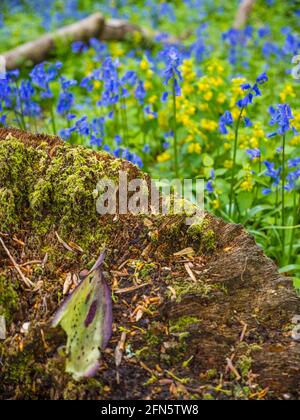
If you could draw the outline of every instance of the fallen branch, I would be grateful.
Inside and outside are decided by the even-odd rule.
[[[34,41],[23,44],[3,54],[6,65],[6,70],[12,70],[18,67],[25,62],[30,62],[30,64],[36,64],[41,62],[55,52],[57,45],[68,45],[75,41],[81,41],[86,42],[93,37],[105,41],[118,41],[125,40],[129,34],[140,33],[143,40],[151,40],[150,34],[146,30],[141,28],[126,21],[117,19],[108,19],[107,21],[101,13],[96,13],[73,24],[64,27],[52,33],[47,34]]]
[[[24,275],[21,270],[19,265],[16,262],[9,251],[4,242],[2,239],[3,238],[0,238],[0,242],[3,248],[7,254],[9,258],[13,264],[16,270],[20,276],[22,280],[25,284],[26,286],[31,288],[35,286],[33,282],[32,282],[27,278]]]
[[[252,11],[253,5],[254,7],[255,0],[243,0],[240,5],[237,13],[235,19],[233,27],[236,29],[242,29],[246,24]]]

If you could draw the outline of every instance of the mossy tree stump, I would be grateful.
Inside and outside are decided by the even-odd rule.
[[[293,340],[293,318],[300,313],[300,302],[288,279],[279,275],[276,268],[241,226],[228,224],[208,214],[199,229],[188,230],[183,216],[99,216],[96,211],[94,190],[97,182],[103,175],[117,177],[119,170],[126,170],[130,178],[149,178],[131,164],[91,150],[67,146],[60,139],[26,133],[12,129],[0,129],[0,229],[1,237],[26,276],[35,284],[35,289],[28,289],[23,283],[4,250],[0,246],[0,314],[6,318],[8,338],[0,343],[0,398],[18,399],[23,398],[135,399],[146,398],[272,399],[300,398],[300,343]],[[64,358],[62,347],[65,343],[65,337],[61,330],[51,330],[49,323],[62,298],[62,293],[69,273],[77,273],[93,264],[104,244],[108,250],[105,269],[113,290],[114,306],[114,333],[108,348],[104,353],[100,370],[95,378],[76,383],[64,371]],[[125,348],[120,366],[116,369],[114,351],[124,331],[126,335]],[[30,322],[28,332],[23,326]],[[58,237],[68,244],[68,250]]]

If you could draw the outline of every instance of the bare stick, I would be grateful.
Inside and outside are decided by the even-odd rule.
[[[32,282],[27,278],[25,277],[20,268],[20,267],[16,262],[9,251],[4,242],[2,239],[3,238],[0,238],[0,242],[3,248],[7,254],[21,278],[22,280],[26,285],[26,286],[31,288],[35,286],[33,282]]]
[[[233,27],[237,29],[242,29],[246,24],[250,15],[255,2],[255,0],[243,0],[240,5],[236,15]]]
[[[81,41],[86,42],[93,37],[103,41],[122,41],[127,39],[129,34],[139,33],[143,40],[153,41],[151,34],[145,29],[131,23],[125,20],[113,19],[105,19],[101,13],[96,13],[88,17],[73,24],[63,27],[55,32],[46,34],[35,40],[19,46],[3,54],[6,64],[6,70],[12,70],[20,66],[25,61],[35,64],[42,62],[50,55],[55,53],[57,43],[65,46],[70,44],[75,41]]]

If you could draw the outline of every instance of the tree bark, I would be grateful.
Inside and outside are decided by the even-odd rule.
[[[300,314],[300,300],[292,286],[291,280],[278,274],[277,267],[263,252],[242,226],[229,224],[207,213],[202,226],[191,234],[181,216],[128,215],[94,216],[93,187],[102,175],[116,177],[119,170],[127,171],[129,179],[149,178],[130,163],[117,161],[109,155],[68,146],[58,138],[28,133],[13,129],[0,129],[0,204],[13,215],[5,219],[13,226],[0,227],[0,233],[12,255],[36,286],[36,290],[29,290],[22,284],[4,251],[0,247],[0,291],[10,290],[10,294],[0,300],[6,304],[7,338],[0,345],[0,399],[38,398],[43,399],[180,399],[184,398],[237,399],[300,399],[300,344],[294,322]],[[114,333],[108,348],[103,355],[101,367],[96,377],[78,384],[64,373],[64,358],[57,352],[66,340],[59,330],[52,330],[49,326],[53,314],[57,309],[68,273],[79,273],[97,255],[105,242],[107,249],[106,268],[107,278],[114,292]],[[116,368],[114,351],[121,339],[121,331],[126,331],[127,338],[122,361]],[[63,221],[71,208],[70,218],[78,213],[78,218],[72,219],[67,233]],[[11,310],[10,297],[16,303],[16,292],[19,300],[18,309]],[[25,322],[30,322],[29,332],[25,335],[20,331]],[[30,266],[30,261],[42,261],[37,270]],[[52,222],[38,234],[45,219]],[[20,226],[16,229],[14,213],[20,220]],[[0,206],[0,220],[5,216]],[[64,241],[57,241],[57,231]],[[78,181],[75,175],[79,169]]]
[[[242,0],[237,13],[235,19],[233,27],[237,29],[241,29],[244,28],[248,20],[255,2],[255,0]]]

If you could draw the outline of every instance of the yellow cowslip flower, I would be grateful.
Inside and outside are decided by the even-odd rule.
[[[224,164],[224,168],[228,169],[232,169],[233,165],[233,161],[231,160],[225,160]]]
[[[265,133],[260,124],[256,123],[258,124],[254,124],[253,131],[253,136],[259,139],[262,139],[266,137]]]
[[[247,178],[246,180],[242,182],[241,187],[242,190],[244,191],[251,192],[253,189],[253,184],[252,180]]]
[[[212,132],[218,129],[218,123],[216,121],[212,120],[202,119],[200,122],[200,127],[205,130]]]
[[[157,102],[158,98],[156,95],[152,95],[149,99],[148,102],[151,104],[153,104]]]
[[[144,84],[144,86],[146,90],[147,91],[152,89],[153,87],[153,85],[151,81],[150,80],[146,80]]]
[[[191,153],[200,154],[202,149],[201,148],[200,144],[198,143],[191,143],[188,147],[188,153],[193,154]]]
[[[148,69],[146,73],[146,77],[149,79],[152,79],[154,73],[153,70],[149,69]]]
[[[216,210],[220,208],[220,201],[216,199],[212,201],[212,207]]]
[[[195,138],[191,135],[188,135],[185,141],[185,142],[189,143],[187,142],[192,142],[194,139]]]
[[[205,93],[203,99],[204,97],[204,100],[208,102],[209,101],[211,101],[213,97],[213,92],[211,91],[209,91]]]
[[[207,80],[207,77],[205,76],[201,78],[197,83],[197,85],[199,92],[205,92],[209,90],[210,90],[210,85]]]
[[[157,162],[159,163],[163,163],[170,160],[171,158],[171,156],[169,152],[166,151],[164,152],[158,156],[157,157]]]
[[[212,59],[209,63],[206,68],[207,72],[211,74],[214,73],[220,73],[220,74],[224,72],[224,68],[220,62],[220,61],[216,59]]]
[[[120,57],[124,55],[124,50],[121,44],[117,43],[113,43],[111,46],[111,52],[113,57]]]
[[[258,138],[254,136],[255,137],[251,137],[250,142],[251,149],[252,148],[259,148],[259,140]]]
[[[194,86],[190,84],[184,84],[182,87],[182,94],[185,95],[189,95],[193,93],[194,93]]]
[[[221,77],[209,77],[208,79],[208,83],[212,86],[216,87],[220,87],[224,83]]]
[[[140,66],[141,70],[145,71],[149,69],[150,69],[150,65],[147,59],[145,58],[144,57],[140,63]]]
[[[246,82],[246,79],[244,78],[236,78],[232,79],[232,85],[231,90],[235,95],[236,97],[243,96],[244,92],[242,88],[241,87],[242,84]]]
[[[240,115],[241,111],[240,109],[236,108],[232,110],[232,115],[234,120],[237,121]],[[242,116],[245,117],[246,113],[246,109],[244,109],[243,112]]]
[[[219,93],[217,97],[217,102],[220,104],[224,104],[226,100],[226,95],[223,93]]]
[[[229,143],[225,143],[224,145],[224,149],[227,151],[231,149],[231,144]]]
[[[163,129],[168,129],[169,125],[168,116],[166,112],[167,111],[162,111],[158,113],[158,122],[159,126]]]
[[[99,90],[101,86],[101,82],[99,80],[95,80],[94,83],[94,87],[97,91],[98,88]]]
[[[202,111],[207,111],[209,110],[209,106],[206,102],[205,104],[199,104],[199,109]]]
[[[283,90],[280,94],[280,98],[283,103],[285,103],[289,97],[291,98],[295,98],[296,96],[296,92],[295,94],[294,89],[292,85],[290,84],[286,84]]]
[[[300,135],[296,135],[298,136],[294,136],[290,141],[290,143],[292,146],[296,146],[300,145]]]

